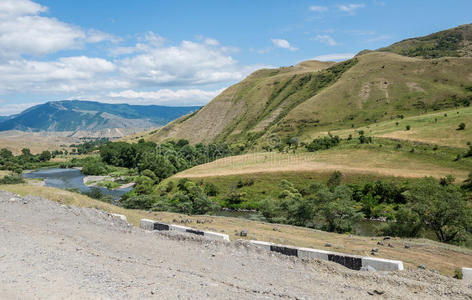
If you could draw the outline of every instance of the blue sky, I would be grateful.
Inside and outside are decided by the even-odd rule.
[[[471,22],[472,1],[449,1],[431,0],[405,1],[401,0],[331,1],[272,0],[154,1],[87,0],[75,1],[53,0],[0,0],[0,116],[16,113],[30,106],[52,100],[78,99],[117,103],[177,105],[204,105],[226,87],[239,81],[257,68],[293,65],[307,59],[332,60],[344,60],[364,49],[375,49],[406,38],[424,35]]]

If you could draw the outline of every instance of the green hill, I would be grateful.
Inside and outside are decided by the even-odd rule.
[[[311,61],[304,62],[295,66],[276,69],[267,69],[256,71],[241,82],[227,89],[199,111],[191,115],[174,121],[157,132],[150,135],[149,139],[156,141],[184,138],[194,143],[225,142],[246,149],[264,145],[267,141],[284,140],[296,137],[303,141],[307,141],[327,131],[355,128],[390,120],[458,107],[469,106],[472,98],[472,57],[467,57],[471,35],[471,25],[465,25],[425,37],[403,41],[377,51],[364,52],[352,59],[341,63],[330,63]],[[427,59],[402,55],[417,56],[411,49],[421,47],[425,49],[432,49],[430,54],[424,56],[437,58]],[[446,41],[457,41],[454,52],[433,52],[442,48]],[[446,55],[453,57],[438,57]]]
[[[442,31],[425,36],[416,38],[407,39],[384,48],[379,49],[378,51],[387,51],[410,57],[436,58],[443,57],[470,57],[472,54],[472,24],[467,24],[458,27]]]

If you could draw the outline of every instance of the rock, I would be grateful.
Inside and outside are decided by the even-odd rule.
[[[273,226],[273,231],[280,231],[280,230],[276,225],[274,228]]]
[[[325,247],[331,247],[333,246],[329,243],[327,243],[326,242]]]
[[[240,232],[240,236],[242,237],[246,237],[247,235],[247,230],[243,230]]]
[[[378,245],[384,246],[384,243],[382,241],[378,241],[377,244]]]
[[[374,248],[370,251],[375,253],[379,252],[379,249],[378,248]]]
[[[28,204],[28,202],[29,201],[25,200],[24,199],[23,204]]]
[[[376,272],[376,269],[370,266],[364,266],[366,267],[361,267],[360,271],[375,272]]]
[[[391,244],[389,243],[388,243],[388,247],[393,248],[395,247]]]
[[[384,240],[389,240],[392,238],[390,236],[386,236],[385,238],[384,236]]]
[[[423,264],[422,264],[418,266],[418,269],[422,269],[425,270],[426,268],[427,267]]]
[[[405,244],[405,246],[403,246],[407,249],[410,249],[410,245],[409,244]]]

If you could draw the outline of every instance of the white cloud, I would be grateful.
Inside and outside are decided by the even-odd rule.
[[[312,58],[313,60],[324,61],[340,61],[349,59],[355,56],[355,54],[353,53],[332,53],[334,54],[330,54],[322,55]]]
[[[97,43],[105,41],[117,42],[119,39],[109,34],[97,30],[91,29],[86,32],[80,28],[60,21],[54,18],[41,16],[41,14],[47,11],[47,8],[29,0],[0,0],[0,58],[6,59],[17,58],[23,55],[45,55],[57,52],[62,50],[77,49],[83,48],[85,43]]]
[[[187,84],[193,85],[214,83],[242,79],[251,68],[247,69],[238,66],[237,61],[225,53],[222,49],[205,44],[188,41],[183,41],[177,46],[145,48],[142,53],[132,57],[125,58],[119,62],[120,68],[120,72],[125,76],[145,86],[160,84],[178,85]]]
[[[91,29],[87,31],[86,40],[89,43],[98,43],[106,41],[109,41],[114,43],[118,43],[121,39],[117,37],[107,33],[98,30],[92,29]]]
[[[276,47],[280,48],[289,49],[290,51],[294,51],[299,50],[291,45],[287,40],[281,39],[271,39],[272,42]]]
[[[0,107],[0,116],[8,116],[10,115],[19,113],[30,107],[40,104],[41,103],[21,103],[3,104]]]
[[[315,38],[316,40],[321,42],[322,43],[327,44],[331,46],[335,46],[339,44],[330,36],[328,35],[317,35]]]
[[[365,6],[365,4],[363,3],[359,3],[357,4],[353,4],[337,5],[337,7],[340,11],[347,12],[347,13],[352,15],[355,14],[355,11],[360,8],[364,8]]]
[[[102,78],[100,74],[105,74],[113,71],[117,68],[112,62],[99,58],[90,58],[83,56],[77,57],[67,57],[48,62],[28,60],[11,60],[6,63],[0,64],[0,80],[3,84],[0,87],[0,93],[15,92],[66,92],[77,91],[83,88],[93,89],[97,90],[111,86],[115,88],[119,87],[126,88],[128,85],[119,84],[119,81],[112,85],[113,80]]]
[[[383,34],[385,35],[380,35],[376,37],[371,38],[366,40],[367,43],[369,43],[381,41],[388,40],[392,38],[390,37],[392,36],[388,35]]]
[[[328,8],[324,6],[317,6],[313,5],[315,6],[310,6],[309,9],[310,11],[319,12],[324,12],[328,10]]]
[[[211,91],[207,91],[199,89],[181,89],[177,90],[165,89],[161,89],[157,91],[141,91],[127,90],[119,92],[111,92],[106,96],[112,99],[105,100],[108,102],[121,102],[126,101],[126,103],[143,104],[170,105],[172,106],[181,105],[204,105],[223,91],[222,89]]]
[[[2,0],[0,3],[0,18],[4,19],[2,18],[24,15],[30,15],[37,14],[41,12],[46,12],[48,8],[41,6],[41,5],[28,0]]]
[[[110,98],[110,93],[125,100],[125,91],[129,99],[137,101],[159,101],[163,102],[182,101],[186,103],[202,103],[214,97],[216,91],[204,91],[209,88],[216,89],[242,79],[260,66],[243,66],[230,55],[239,51],[239,48],[223,45],[217,40],[212,38],[198,38],[197,42],[184,40],[177,44],[173,44],[160,35],[150,31],[136,38],[135,44],[124,44],[123,39],[95,29],[83,29],[48,16],[43,15],[47,8],[29,0],[0,0],[0,83],[0,95],[31,94],[35,96],[57,94],[65,97],[89,95],[91,100],[100,100],[104,97]],[[105,52],[111,59],[81,55],[68,57],[51,58],[49,55],[63,50],[84,49],[94,43],[111,42]],[[278,40],[285,49],[297,50],[284,40]],[[143,92],[143,90],[163,88],[154,92]],[[174,91],[169,87],[185,87]],[[5,102],[2,106],[12,102]]]
[[[220,44],[219,41],[218,41],[215,39],[208,38],[205,40],[205,44],[212,46],[218,46]]]

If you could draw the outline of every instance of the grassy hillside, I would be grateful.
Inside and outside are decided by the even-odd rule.
[[[458,27],[431,34],[426,36],[415,38],[407,39],[384,48],[379,49],[379,51],[387,51],[396,53],[402,55],[413,57],[433,58],[444,57],[470,57],[472,53],[472,24],[467,24]]]
[[[248,149],[262,146],[275,139],[283,141],[295,137],[305,142],[318,132],[322,132],[360,127],[385,121],[470,105],[472,97],[472,57],[445,57],[430,59],[404,56],[389,52],[401,52],[395,49],[401,49],[400,44],[391,48],[362,54],[351,60],[336,64],[330,63],[306,62],[293,67],[258,71],[239,83],[229,88],[198,112],[180,119],[149,135],[149,139],[156,141],[172,138],[177,139],[182,138],[189,139],[192,143],[225,142],[242,149]],[[466,26],[436,34],[445,38],[462,31],[467,40],[470,26]]]
[[[179,139],[184,138],[194,143],[203,142],[207,143],[216,140],[221,141],[229,139],[231,135],[241,133],[245,134],[252,130],[258,131],[265,128],[264,124],[269,124],[283,112],[302,100],[317,92],[317,90],[309,89],[307,83],[315,81],[313,77],[318,71],[322,71],[334,64],[314,61],[307,61],[292,67],[283,67],[279,69],[266,69],[257,71],[241,82],[227,89],[199,111],[189,116],[182,117],[155,133],[151,133],[149,140],[158,141],[169,138]]]
[[[356,136],[358,131],[363,130],[366,134],[371,136],[399,140],[425,143],[429,144],[460,148],[467,148],[467,143],[472,142],[472,107],[466,107],[449,110],[429,113],[421,115],[408,117],[376,123],[357,128],[331,131],[332,134],[347,137],[350,135]],[[326,135],[328,132],[316,132],[313,136]],[[466,125],[465,130],[458,130],[461,123]],[[405,129],[409,124],[410,130]]]

